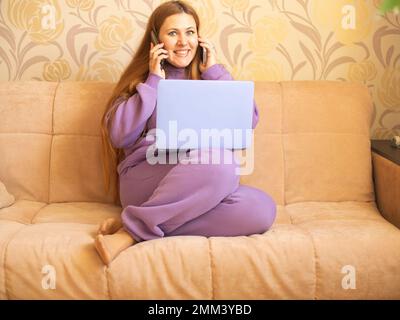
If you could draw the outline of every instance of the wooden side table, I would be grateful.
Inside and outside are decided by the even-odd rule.
[[[400,149],[392,147],[390,144],[390,140],[371,140],[373,174],[375,193],[377,205],[383,217],[390,222],[400,228]]]

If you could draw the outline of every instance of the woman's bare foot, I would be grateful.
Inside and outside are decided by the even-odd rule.
[[[108,265],[112,262],[119,253],[136,243],[136,241],[121,227],[116,233],[112,234],[98,234],[95,239],[95,246],[99,255],[105,264]]]
[[[116,232],[123,227],[121,219],[117,218],[109,218],[107,219],[106,219],[100,224],[98,229],[97,234],[101,234],[105,235],[117,233]]]

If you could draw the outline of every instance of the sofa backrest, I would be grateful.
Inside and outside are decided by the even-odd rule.
[[[356,83],[333,81],[285,81],[281,82],[256,82],[255,97],[260,110],[260,122],[255,131],[254,155],[256,159],[252,175],[241,179],[242,183],[261,188],[270,194],[278,204],[287,204],[310,201],[374,201],[370,144],[370,129],[373,108],[371,96],[366,86]]]
[[[372,102],[368,89],[361,84],[330,81],[288,81],[284,82],[255,82],[255,99],[259,109],[260,120],[255,132],[255,145],[246,155],[247,161],[254,161],[254,170],[252,174],[240,177],[242,183],[261,188],[272,196],[279,205],[305,201],[374,201],[370,145],[370,126],[372,111]],[[57,202],[83,201],[113,203],[112,194],[105,193],[101,159],[100,123],[107,99],[111,94],[114,84],[98,82],[46,82],[20,81],[16,82],[0,82],[0,179],[15,198],[52,203]]]
[[[100,124],[106,101],[111,94],[114,85],[109,83],[89,82],[44,82],[0,82],[0,179],[4,182],[9,192],[14,195],[16,199],[32,200],[51,203],[76,201],[101,202],[112,203],[112,195],[104,192],[101,158],[101,147]]]

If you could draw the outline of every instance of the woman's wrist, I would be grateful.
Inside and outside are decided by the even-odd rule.
[[[149,74],[145,83],[146,84],[155,89],[157,89],[158,83],[161,79],[163,79],[162,77],[154,73],[149,73]]]

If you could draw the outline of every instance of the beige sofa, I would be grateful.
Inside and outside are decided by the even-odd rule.
[[[271,230],[263,234],[234,237],[220,237],[180,236],[142,242],[126,250],[108,267],[104,266],[94,249],[93,242],[98,223],[106,218],[119,216],[122,208],[112,203],[112,195],[105,195],[100,157],[101,145],[99,125],[105,102],[112,90],[113,83],[55,82],[0,82],[0,180],[16,201],[0,210],[0,299],[281,299],[400,299],[400,230],[382,217],[375,203],[370,144],[371,99],[367,88],[358,84],[329,81],[256,82],[255,98],[260,110],[260,121],[255,132],[255,167],[252,175],[242,177],[242,183],[262,188],[274,198],[278,205],[277,219]]]

